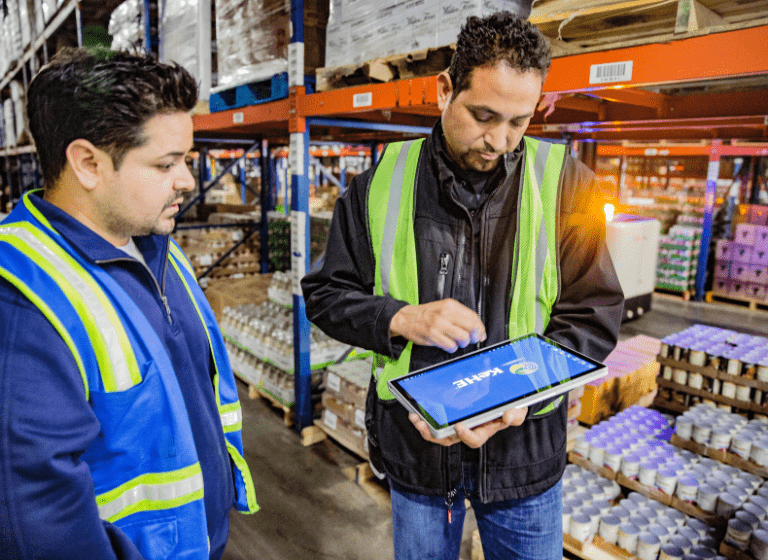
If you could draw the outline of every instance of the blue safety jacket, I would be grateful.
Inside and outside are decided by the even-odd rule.
[[[185,400],[174,367],[163,342],[135,301],[107,271],[85,258],[49,222],[26,196],[0,227],[0,276],[18,289],[44,315],[66,343],[75,361],[83,382],[83,391],[100,425],[99,433],[82,456],[92,475],[99,517],[119,528],[146,558],[203,559],[209,557],[210,539],[206,522],[203,476]],[[212,366],[215,398],[231,463],[235,489],[235,509],[250,513],[258,510],[251,475],[243,457],[241,410],[234,378],[216,319],[196,281],[192,267],[175,242],[170,242],[168,258],[173,273],[181,280],[208,338]]]

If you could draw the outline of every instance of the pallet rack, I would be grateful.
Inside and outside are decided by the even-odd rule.
[[[555,58],[544,88],[545,98],[557,99],[548,123],[538,112],[528,129],[529,135],[585,141],[677,137],[716,139],[708,148],[711,181],[707,183],[703,246],[710,242],[715,172],[721,155],[743,154],[753,148],[725,145],[718,139],[734,137],[751,139],[768,137],[768,115],[765,111],[768,89],[705,95],[677,96],[661,93],[666,88],[705,83],[715,78],[733,80],[768,75],[768,55],[761,46],[768,42],[768,25],[696,36],[669,43],[643,45]],[[304,8],[300,0],[292,0],[293,37],[289,54],[289,98],[269,103],[195,117],[196,133],[236,138],[257,131],[279,143],[289,143],[293,176],[292,227],[294,291],[294,334],[299,343],[295,344],[297,423],[298,430],[311,425],[308,391],[308,358],[303,337],[308,331],[299,281],[308,268],[307,221],[309,127],[325,138],[342,139],[348,143],[381,142],[408,135],[426,134],[440,113],[437,107],[437,83],[434,76],[350,87],[338,90],[307,94],[300,74],[302,43],[300,18],[294,16]],[[618,83],[590,84],[590,75],[594,68],[632,60],[632,77]],[[697,285],[703,298],[703,269],[700,262]]]
[[[578,141],[586,153],[596,141],[679,139],[708,139],[709,164],[702,246],[709,246],[716,172],[721,156],[743,154],[752,147],[726,144],[729,139],[755,140],[768,138],[768,52],[762,47],[768,43],[768,20],[763,16],[751,23],[727,24],[722,17],[694,27],[686,14],[687,29],[673,24],[673,34],[659,39],[649,35],[637,44],[608,43],[585,49],[573,48],[564,41],[553,40],[555,57],[543,91],[542,111],[536,113],[528,130],[529,135]],[[309,331],[299,281],[309,266],[309,157],[310,132],[325,139],[371,145],[390,140],[427,134],[438,115],[437,84],[434,76],[405,79],[309,94],[303,72],[304,44],[303,0],[292,0],[288,71],[289,97],[251,106],[194,117],[196,136],[222,140],[252,140],[259,145],[290,145],[292,246],[297,424],[299,430],[312,424],[309,396]],[[558,20],[561,30],[566,18],[537,16],[535,10],[530,19],[544,29]],[[701,259],[697,275],[696,299],[703,298],[704,267]],[[70,0],[64,7],[78,16],[79,2]],[[624,3],[595,10],[607,13],[624,7]],[[630,3],[638,6],[665,4],[644,0]],[[9,74],[0,84],[1,91],[13,77]],[[733,91],[723,91],[724,82]],[[701,93],[711,86],[713,93]],[[27,61],[35,57],[26,52]]]

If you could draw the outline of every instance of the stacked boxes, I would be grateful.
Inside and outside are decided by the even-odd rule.
[[[367,360],[358,360],[329,366],[323,376],[325,390],[322,397],[323,408],[322,423],[325,430],[344,443],[346,447],[366,458],[368,451],[367,433],[365,423],[366,396],[371,376],[371,362]]]
[[[584,385],[584,393],[581,399],[581,409],[578,419],[582,423],[593,425],[630,406],[635,404],[652,395],[656,389],[656,377],[659,371],[659,365],[655,360],[662,342],[654,338],[640,335],[619,343],[604,361],[610,371],[607,376]]]
[[[765,300],[768,288],[768,226],[744,223],[736,225],[734,240],[718,240],[716,247],[716,260],[713,287],[713,292],[739,297],[761,300]]]
[[[503,10],[521,13],[520,2],[516,0],[413,0],[404,2],[400,0],[387,0],[380,2],[369,0],[332,0],[326,38],[326,49],[325,66],[332,67],[361,63],[374,59],[426,49],[446,46],[456,42],[461,26],[469,16],[484,16]]]
[[[701,227],[694,224],[684,224],[678,223],[670,228],[668,233],[660,236],[660,242],[659,257],[657,267],[657,287],[665,289],[684,292],[692,289],[695,282],[701,243]]]

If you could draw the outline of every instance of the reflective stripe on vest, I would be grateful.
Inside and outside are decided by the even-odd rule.
[[[235,509],[243,513],[256,513],[259,509],[255,494],[255,486],[249,469],[243,457],[242,428],[242,411],[233,377],[229,363],[223,364],[219,360],[228,360],[221,336],[212,339],[210,330],[220,328],[205,298],[196,281],[193,267],[174,240],[170,240],[170,261],[182,282],[204,327],[212,353],[215,371],[213,382],[216,402],[226,442],[227,449],[234,466],[233,475],[235,479],[236,495]],[[228,377],[231,383],[222,387],[220,383],[222,370],[229,372]]]
[[[100,518],[112,523],[136,512],[163,509],[171,509],[202,498],[204,493],[203,486],[203,478],[200,465],[198,463],[189,467],[172,472],[144,474],[133,479],[106,493],[99,495],[96,499]]]
[[[520,207],[532,210],[518,215],[518,234],[515,241],[515,252],[511,277],[512,302],[510,312],[509,337],[514,338],[532,332],[544,333],[553,306],[558,294],[556,231],[559,179],[565,156],[565,147],[525,137],[526,147],[523,183],[520,194]],[[413,230],[413,214],[416,170],[423,140],[388,145],[372,178],[368,198],[369,225],[376,265],[375,276],[375,295],[387,295],[412,305],[419,305],[415,238]],[[381,355],[375,356],[373,370],[377,380],[378,398],[393,399],[385,381],[409,372],[412,342],[408,343],[397,361]],[[541,413],[559,404],[560,399]]]
[[[88,272],[57,244],[40,230],[28,223],[12,223],[0,227],[0,242],[8,244],[42,269],[59,287],[82,318],[101,371],[101,381],[106,392],[124,391],[141,382],[141,375],[128,338],[118,316],[106,295]],[[23,292],[33,290],[29,285]]]

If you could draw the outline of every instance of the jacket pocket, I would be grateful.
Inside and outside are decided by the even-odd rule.
[[[172,556],[178,544],[178,532],[177,519],[173,517],[164,517],[159,519],[145,520],[126,524],[119,527],[136,546],[143,556],[149,560],[165,560]]]

